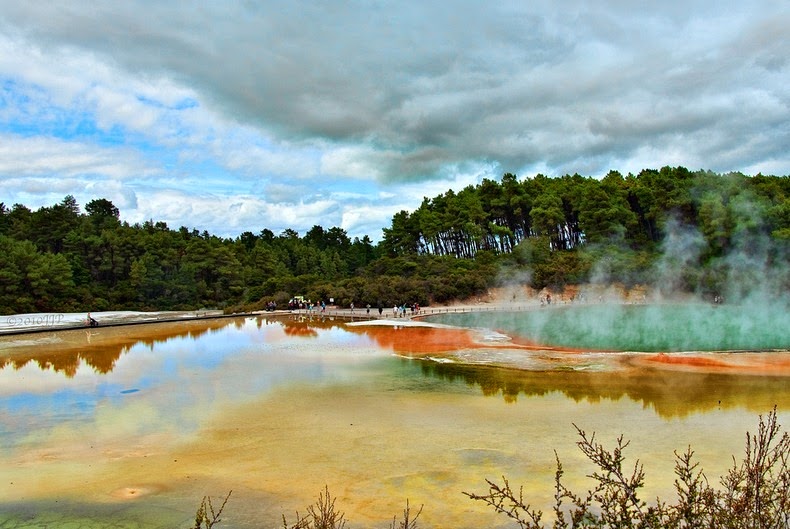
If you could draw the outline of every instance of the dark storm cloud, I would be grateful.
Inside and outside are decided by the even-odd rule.
[[[199,3],[189,6],[162,2],[48,3],[2,2],[2,30],[45,50],[69,48],[96,55],[135,75],[167,78],[194,89],[203,100],[235,120],[255,126],[283,141],[348,147],[349,164],[383,181],[439,178],[456,169],[478,164],[506,171],[603,174],[610,169],[631,170],[677,163],[700,169],[789,172],[790,96],[788,69],[790,13],[787,2],[674,2],[639,5],[632,2],[462,2],[401,3],[379,2],[235,2]]]

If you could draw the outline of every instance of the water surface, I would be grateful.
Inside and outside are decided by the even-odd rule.
[[[714,305],[697,303],[693,304],[662,304],[642,305],[606,304],[551,306],[524,312],[479,312],[451,313],[428,316],[428,320],[464,327],[482,327],[525,338],[535,343],[587,350],[612,351],[637,351],[648,352],[785,350],[790,348],[790,311],[778,305]]]
[[[485,479],[506,476],[540,507],[550,507],[555,448],[565,465],[569,484],[587,487],[586,466],[575,446],[575,424],[612,443],[620,433],[633,440],[628,452],[645,463],[651,495],[672,495],[672,452],[692,444],[713,482],[742,453],[745,431],[756,429],[757,415],[778,406],[782,424],[788,424],[790,378],[776,371],[734,370],[688,365],[681,369],[637,355],[593,356],[530,348],[503,341],[477,343],[478,335],[464,330],[383,326],[347,326],[338,321],[242,318],[76,331],[0,338],[0,519],[4,527],[35,527],[73,523],[86,527],[186,527],[193,524],[195,509],[204,494],[218,499],[233,489],[223,520],[223,527],[275,527],[312,502],[326,485],[354,527],[387,527],[409,499],[412,506],[424,504],[421,527],[497,527],[505,521],[462,495],[462,491],[485,492]]]

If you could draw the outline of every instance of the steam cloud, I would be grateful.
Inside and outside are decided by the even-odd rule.
[[[627,296],[615,285],[632,283],[631,278],[618,276],[617,258],[618,244],[613,244],[592,267],[589,284],[582,287],[574,299],[562,299],[554,292],[554,304],[571,305],[603,305],[595,310],[537,311],[511,314],[511,321],[500,318],[493,322],[480,319],[471,324],[477,327],[497,326],[501,329],[515,331],[539,342],[554,343],[559,339],[565,345],[607,349],[613,347],[622,350],[673,350],[790,349],[790,278],[788,242],[768,234],[765,209],[757,202],[737,197],[730,205],[734,222],[726,251],[719,253],[711,252],[710,242],[699,229],[672,218],[666,222],[660,255],[651,268],[648,279],[640,286],[645,296]],[[521,292],[518,301],[525,301],[523,285],[518,291],[519,280],[533,277],[527,263],[527,270],[521,278],[511,272],[505,281],[508,301],[517,301],[516,292]],[[628,305],[634,303],[646,303],[651,306],[636,310]],[[682,304],[682,307],[668,308],[668,304]],[[491,318],[483,313],[479,318]],[[537,302],[533,295],[528,301]]]

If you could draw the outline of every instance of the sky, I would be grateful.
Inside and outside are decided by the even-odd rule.
[[[315,225],[343,228],[351,238],[367,236],[377,242],[397,211],[416,209],[423,199],[512,173],[522,178],[571,174],[601,177],[613,169],[625,174],[668,165],[729,173],[790,175],[790,1],[670,0],[663,2],[540,0],[505,2],[422,0],[418,2],[356,1],[77,2],[0,0],[0,202],[38,209],[73,195],[81,206],[96,198],[111,199],[127,222],[161,221],[226,237],[268,229],[277,234],[289,228],[303,234]]]

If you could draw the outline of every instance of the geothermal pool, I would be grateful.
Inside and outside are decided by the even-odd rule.
[[[632,441],[626,455],[645,462],[649,499],[657,494],[672,500],[672,453],[691,444],[712,483],[743,453],[745,431],[756,431],[757,417],[778,405],[780,423],[787,427],[790,419],[790,355],[786,350],[728,353],[606,353],[539,346],[503,332],[409,325],[256,317],[107,328],[0,337],[0,523],[4,527],[36,527],[71,523],[86,527],[185,527],[193,525],[195,510],[204,494],[218,500],[233,489],[220,527],[281,527],[283,513],[292,521],[327,486],[352,527],[387,527],[409,500],[412,507],[424,505],[420,527],[504,527],[507,521],[463,496],[461,491],[486,492],[485,479],[507,476],[512,485],[523,485],[525,497],[546,511],[551,505],[555,448],[566,469],[567,484],[586,491],[588,468],[575,446],[574,423],[611,445],[620,433]]]
[[[509,312],[505,311],[450,313],[427,316],[426,320],[464,327],[476,327],[503,331],[506,335],[521,337],[533,343],[584,350],[658,352],[786,350],[790,345],[790,313],[785,306],[769,305],[654,304],[650,305],[602,304],[598,305],[579,305],[551,306],[524,312]]]

